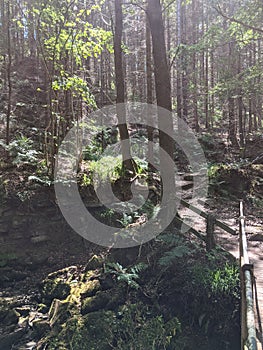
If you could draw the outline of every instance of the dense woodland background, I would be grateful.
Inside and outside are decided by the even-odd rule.
[[[146,1],[106,0],[0,0],[0,297],[0,348],[6,350],[69,350],[151,350],[218,350],[240,350],[240,276],[237,261],[229,252],[237,252],[238,200],[244,199],[254,258],[262,261],[263,153],[263,0],[150,0]],[[94,118],[93,112],[107,105],[117,105],[116,116],[121,119],[126,112],[118,104],[127,101],[145,102],[167,109],[167,131],[173,128],[172,111],[192,128],[205,152],[209,182],[208,197],[202,199],[202,209],[231,225],[227,234],[217,229],[211,241],[204,235],[208,227],[200,217],[188,232],[181,233],[181,220],[190,213],[181,205],[173,221],[159,236],[146,243],[127,249],[99,246],[83,239],[65,221],[58,207],[53,185],[56,154],[67,132],[86,118]],[[136,240],[136,229],[158,212],[162,198],[162,180],[172,178],[169,167],[159,172],[148,164],[148,159],[122,161],[124,155],[131,154],[130,146],[133,141],[139,145],[154,141],[174,159],[182,181],[182,198],[188,201],[193,197],[193,182],[196,175],[182,148],[156,128],[120,123],[115,127],[104,127],[94,130],[93,137],[78,162],[78,178],[79,192],[87,208],[99,222],[118,228],[132,228]],[[94,174],[97,170],[103,181],[109,179],[116,197],[125,202],[131,198],[131,183],[136,182],[143,187],[150,185],[146,205],[131,213],[120,213],[100,204],[94,190]],[[106,147],[125,139],[132,141],[121,148],[119,157],[102,155]],[[176,192],[171,188],[171,198]]]
[[[122,7],[120,1],[75,1],[9,1],[1,0],[1,114],[2,126],[5,130],[6,144],[15,138],[19,129],[21,114],[28,119],[28,124],[37,128],[40,144],[45,154],[46,164],[52,171],[53,158],[57,148],[69,128],[89,112],[106,104],[113,104],[116,100],[116,82],[114,70],[118,54],[116,50],[119,39],[121,43],[121,60],[117,65],[116,73],[121,70],[122,87],[125,100],[154,103],[156,99],[149,16],[156,16],[158,11],[162,11],[166,48],[168,75],[165,71],[166,67],[160,67],[164,85],[170,77],[171,87],[172,108],[197,132],[204,130],[224,136],[233,145],[244,151],[247,140],[256,135],[262,130],[262,24],[263,9],[261,1],[163,1],[161,8],[157,1],[150,2],[147,9],[147,3],[124,1]],[[155,51],[157,56],[165,49],[164,43],[157,39]],[[153,35],[159,35],[160,30],[153,21]],[[16,124],[17,128],[10,131],[11,124]],[[30,112],[30,108],[34,109],[34,115]],[[37,105],[38,109],[32,108]]]

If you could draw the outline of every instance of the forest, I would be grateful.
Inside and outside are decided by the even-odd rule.
[[[263,265],[262,260],[263,232],[263,1],[256,0],[0,0],[0,339],[0,350],[194,350],[254,350],[263,348],[263,337],[260,314],[263,318]],[[255,323],[243,330],[250,317],[245,317],[246,274],[252,278],[252,314],[254,301]],[[241,254],[247,241],[249,261]]]

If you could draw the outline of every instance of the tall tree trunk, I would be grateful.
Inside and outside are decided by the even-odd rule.
[[[197,65],[196,52],[197,51],[193,50],[192,63],[192,69],[193,79],[192,77],[193,85],[193,109],[194,123],[196,132],[199,132],[200,128],[199,123],[198,111],[197,102],[197,88],[198,90],[197,83],[197,73],[196,75]],[[195,45],[197,41],[197,32],[198,34],[197,25],[197,18],[198,20],[197,11],[197,1],[192,1],[192,37],[193,45]]]
[[[6,43],[7,47],[6,46],[7,52],[7,64],[6,68],[8,92],[7,104],[6,121],[6,144],[8,145],[10,141],[10,122],[12,103],[12,87],[11,74],[12,60],[11,39],[11,32],[10,34],[11,28],[11,10],[10,1],[7,1],[6,4],[6,15],[7,13],[6,30],[7,39]]]
[[[209,62],[208,51],[206,51],[205,54],[205,62],[204,60],[205,66],[205,75],[204,79],[205,97],[204,105],[205,121],[206,129],[209,129],[210,127],[209,108],[209,68],[208,66]]]
[[[172,112],[171,95],[171,87],[170,80],[169,69],[167,61],[164,30],[162,18],[162,12],[160,2],[160,0],[148,0],[148,4],[147,11],[152,37],[153,51],[154,65],[155,81],[156,91],[157,105],[164,108],[168,111]],[[160,140],[160,144],[161,148],[165,150],[170,156],[173,159],[174,144],[171,139],[167,137],[168,133],[167,134],[160,130],[159,132]],[[173,125],[172,116],[170,113],[170,117],[165,120],[159,120],[159,122],[162,126],[161,130],[162,129],[169,131],[173,130]]]
[[[186,52],[185,54],[185,49],[183,49],[182,54],[182,116],[184,120],[187,120],[188,114],[188,60]],[[183,42],[184,48],[187,44],[187,27],[186,8],[186,4],[183,4],[181,14],[183,15],[181,16],[182,22],[182,44]]]
[[[233,97],[231,95],[228,99],[229,118],[229,139],[232,145],[232,146],[237,147],[239,146],[238,143],[236,135],[236,124],[235,105],[235,101]]]
[[[153,104],[153,82],[152,75],[153,71],[152,62],[152,53],[151,36],[148,19],[146,16],[146,90],[147,88],[146,95],[146,100],[149,105]],[[149,184],[152,180],[151,173],[153,161],[154,160],[153,141],[153,132],[154,128],[152,126],[152,117],[151,112],[148,111],[147,115],[147,119],[148,153],[148,166],[149,178],[148,176]]]
[[[122,39],[123,23],[122,0],[115,0],[115,22],[114,45],[115,73],[117,94],[116,103],[117,103],[116,108],[118,120],[118,127],[121,141],[126,141],[121,143],[121,148],[123,160],[123,165],[125,169],[129,171],[133,174],[135,170],[133,162],[131,157],[129,135],[126,120],[126,112],[124,104],[125,100],[125,90],[123,69],[122,54]]]
[[[243,150],[245,143],[244,129],[243,126],[244,125],[243,116],[243,105],[242,94],[242,90],[241,85],[238,90],[238,117],[239,133],[240,145]],[[242,72],[241,71],[241,55],[239,52],[238,63],[238,73]]]
[[[210,53],[210,77],[211,89],[213,90],[215,85],[215,71],[214,54],[214,47],[212,47]],[[211,109],[210,107],[211,113],[211,126],[213,127],[214,122],[215,110],[215,96],[214,92],[212,92],[211,95]]]
[[[177,104],[177,114],[179,118],[182,118],[182,69],[182,65],[181,48],[180,48],[182,41],[182,13],[181,15],[182,0],[177,0],[177,45],[179,50],[179,54],[177,62],[177,84],[176,88]]]
[[[168,136],[172,132],[173,128],[171,93],[171,85],[167,61],[165,41],[165,37],[160,0],[148,0],[147,7],[147,11],[152,37],[154,68],[157,105],[167,110],[165,114],[163,111],[158,110],[159,142],[161,150],[165,151],[170,158],[160,156],[160,172],[163,185],[163,190],[169,188],[169,193],[162,192],[166,195],[162,199],[162,207],[160,213],[163,213],[166,225],[170,224],[169,219],[175,215],[174,208],[175,180],[174,167],[174,139]]]

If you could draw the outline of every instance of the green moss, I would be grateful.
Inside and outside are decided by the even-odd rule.
[[[85,298],[82,302],[81,309],[81,313],[84,315],[90,312],[93,312],[107,307],[107,304],[110,302],[111,296],[107,291],[100,291],[102,292],[97,292],[95,296]]]
[[[52,279],[46,278],[43,283],[43,287],[41,292],[44,305],[45,304],[50,304],[54,298],[62,300],[66,299],[69,294],[70,294],[71,288],[69,284],[70,283],[65,282],[58,278]]]
[[[85,271],[94,270],[98,269],[103,267],[104,261],[104,260],[101,256],[95,255],[93,255],[89,260],[85,268]]]
[[[95,295],[97,291],[99,291],[101,287],[99,280],[91,280],[93,281],[89,281],[83,284],[81,289],[80,292],[80,296],[83,298],[87,297],[91,297]]]
[[[55,326],[60,327],[69,318],[76,313],[76,308],[74,304],[67,301],[61,301],[57,299],[54,299],[51,306],[49,312],[50,320],[50,324],[53,328]]]

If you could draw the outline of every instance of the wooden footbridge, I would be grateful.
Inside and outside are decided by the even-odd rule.
[[[239,259],[240,265],[241,295],[241,350],[263,350],[263,331],[262,333],[263,312],[263,252],[260,252],[257,259],[254,259],[253,264],[249,256],[252,252],[248,248],[246,233],[244,210],[242,201],[240,202],[239,233],[221,221],[217,220],[213,215],[208,214],[196,207],[188,203],[184,200],[180,199],[183,207],[203,217],[206,221],[206,235],[204,235],[183,222],[180,218],[177,219],[188,230],[199,238],[206,242],[207,251],[215,248],[214,227],[218,226],[229,234],[234,235],[239,235],[239,249],[232,253]]]

